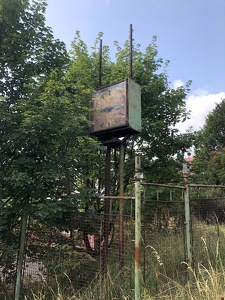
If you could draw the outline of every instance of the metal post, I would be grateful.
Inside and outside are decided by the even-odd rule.
[[[119,200],[119,229],[120,233],[119,238],[119,267],[121,274],[123,274],[124,262],[124,215],[124,200],[125,199],[121,198]],[[120,146],[120,197],[124,197],[124,143],[121,143]]]
[[[140,171],[141,159],[139,154],[135,158],[135,300],[139,300],[140,299],[141,291],[141,274],[140,263],[141,243],[141,186],[140,179],[141,181],[140,175]]]
[[[133,74],[132,75],[133,71],[132,73],[133,65],[133,33],[132,24],[130,24],[130,76],[129,76],[132,80]]]
[[[143,242],[144,246],[143,253],[143,282],[145,285],[146,281],[146,264],[147,266],[146,257],[146,219],[147,221],[146,216],[146,207],[147,209],[146,204],[146,185],[144,188],[144,202],[143,213],[143,217],[142,219],[144,224],[143,225]]]
[[[19,254],[17,266],[17,273],[15,291],[15,300],[19,300],[20,298],[20,292],[22,277],[22,269],[24,257],[24,252],[26,236],[27,215],[27,213],[23,213],[21,223],[20,243]]]
[[[106,277],[104,276],[107,274],[108,264],[108,246],[109,226],[109,222],[110,202],[110,198],[105,198],[104,218],[103,235],[104,244],[103,242],[102,264],[102,277]],[[106,160],[105,173],[105,196],[110,196],[110,173],[111,153],[111,147],[109,146],[107,146]]]
[[[185,232],[186,248],[186,252],[188,268],[189,271],[188,274],[190,280],[192,276],[190,270],[192,267],[192,256],[191,237],[191,227],[190,208],[189,194],[188,175],[188,171],[187,164],[183,164],[183,169],[184,187],[185,187],[184,192],[185,213]]]
[[[99,80],[98,87],[100,88],[102,85],[102,39],[100,39],[100,44],[99,59]]]

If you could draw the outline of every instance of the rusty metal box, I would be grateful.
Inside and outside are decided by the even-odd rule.
[[[101,140],[108,140],[114,137],[122,137],[129,134],[133,134],[137,133],[141,131],[141,93],[140,86],[131,79],[129,78],[126,79],[111,85],[100,88],[92,95],[92,100],[91,105],[92,109],[91,112],[90,119],[92,123],[90,130],[90,134],[96,136]]]

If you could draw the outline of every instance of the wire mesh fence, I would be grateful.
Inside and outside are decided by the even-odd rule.
[[[132,298],[134,294],[135,250],[135,207],[134,198],[128,198],[110,197],[110,213],[106,216],[103,211],[81,211],[74,214],[70,229],[66,231],[57,224],[38,221],[30,216],[26,232],[26,242],[22,275],[22,291],[23,295],[40,290],[47,295],[58,289],[63,290],[65,295],[75,295],[85,291],[91,291],[92,299],[120,299],[125,294]],[[141,269],[144,285],[156,294],[162,287],[168,278],[179,281],[187,279],[187,260],[186,223],[184,199],[184,186],[177,186],[142,183],[141,216]],[[225,212],[225,187],[219,186],[207,186],[188,184],[191,215],[191,251],[195,268],[200,264],[206,265],[213,262],[217,268],[219,264],[224,265],[225,259]],[[5,299],[12,299],[16,277],[20,230],[19,226],[15,226],[6,240],[0,242],[0,285],[1,289],[0,296],[4,295]],[[121,214],[121,201],[123,209]],[[9,297],[5,297],[8,293]]]
[[[110,213],[107,217],[107,228],[105,228],[105,212],[98,213],[94,212],[82,212],[74,216],[75,220],[71,224],[75,225],[68,231],[64,231],[56,226],[50,226],[30,218],[27,230],[25,253],[24,257],[22,291],[25,296],[30,290],[34,291],[41,288],[44,293],[48,292],[45,288],[59,288],[74,294],[94,286],[99,286],[95,299],[107,299],[105,295],[108,289],[106,285],[114,284],[113,291],[109,298],[116,295],[119,300],[121,290],[127,289],[127,293],[132,297],[134,293],[134,281],[135,247],[134,243],[135,221],[134,200],[116,199],[111,198],[110,205]],[[163,276],[175,277],[182,269],[181,262],[185,260],[183,229],[183,221],[184,211],[181,191],[177,191],[162,187],[146,187],[143,192],[142,203],[142,220],[141,270],[146,287],[157,290],[157,286],[162,283]],[[123,216],[119,211],[119,201],[123,201]],[[107,236],[107,252],[105,248],[105,236]],[[179,245],[174,253],[174,242]]]
[[[184,211],[183,190],[179,187],[156,184],[143,183],[144,189],[143,193],[142,218],[143,253],[143,259],[142,263],[143,267],[143,277],[146,287],[150,288],[152,292],[157,292],[164,282],[166,277],[172,278],[175,280],[186,272],[186,268],[183,263],[185,260],[185,249],[184,226]]]
[[[74,216],[74,220],[70,230],[65,231],[55,224],[52,225],[29,218],[26,235],[26,243],[23,264],[21,294],[26,295],[31,291],[35,293],[41,290],[46,294],[50,286],[52,290],[57,289],[67,291],[66,293],[74,295],[80,291],[92,287],[98,287],[96,292],[95,299],[102,299],[101,290],[104,281],[104,285],[110,281],[119,289],[112,291],[119,297],[120,286],[124,283],[129,293],[132,293],[133,287],[134,261],[134,200],[111,199],[110,204],[110,213],[107,217],[107,228],[105,224],[106,215],[102,212],[98,213],[96,211],[82,212]],[[8,248],[7,259],[4,269],[2,265],[3,257],[1,262],[1,281],[2,285],[6,286],[10,278],[12,285],[11,297],[7,299],[12,299],[13,286],[15,282],[17,255],[19,247],[19,229],[16,231],[17,239],[13,249],[14,256],[12,257]],[[123,214],[119,214],[119,202],[123,200]],[[3,253],[3,248],[1,244],[1,253]],[[13,263],[9,269],[11,259]],[[103,292],[105,294],[106,285]]]
[[[225,251],[225,186],[205,185],[198,185],[190,184],[190,201],[192,225],[192,237],[193,259],[195,270],[200,265],[207,267],[211,264],[218,263],[224,266],[225,260],[224,255]]]

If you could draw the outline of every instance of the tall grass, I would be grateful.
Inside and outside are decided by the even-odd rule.
[[[188,300],[186,299],[195,300],[225,300],[225,267],[223,258],[223,254],[221,259],[221,257],[218,250],[220,246],[214,251],[218,253],[214,256],[218,259],[215,261],[211,261],[211,255],[207,246],[206,241],[202,238],[202,244],[203,254],[207,256],[207,267],[202,264],[198,263],[195,269],[189,268],[188,270],[190,279],[185,283],[181,282],[179,279],[175,280],[164,275],[166,273],[158,273],[158,277],[164,277],[164,283],[161,282],[161,285],[158,285],[158,292],[152,296],[151,288],[145,287],[143,294],[142,299],[149,300],[161,299]]]
[[[193,279],[185,284],[182,284],[178,281],[165,276],[165,275],[158,273],[158,276],[164,277],[164,283],[158,287],[158,293],[153,295],[150,288],[144,288],[142,294],[141,299],[146,300],[166,299],[181,300],[222,300],[225,296],[225,271],[221,267],[218,271],[209,260],[208,263],[209,267],[207,268],[203,265],[199,264],[196,270],[190,270]],[[123,285],[119,278],[111,278],[108,274],[107,280],[107,284],[103,282],[102,285],[98,284],[91,284],[88,288],[78,291],[73,291],[74,294],[70,296],[65,296],[63,291],[58,288],[54,290],[48,286],[43,286],[43,290],[38,293],[31,292],[29,296],[25,297],[25,300],[79,300],[115,300],[131,300],[135,298],[129,293],[125,281]],[[44,289],[45,293],[42,293]],[[49,293],[46,293],[47,289]]]
[[[150,245],[147,246],[147,251],[151,254],[148,263],[152,262],[148,269],[143,287],[141,299],[146,300],[172,299],[175,300],[223,300],[225,297],[225,263],[223,253],[220,253],[222,242],[218,239],[213,250],[211,244],[208,247],[207,240],[201,237],[201,251],[205,264],[201,263],[196,263],[195,269],[188,268],[191,279],[187,280],[186,272],[187,266],[185,263],[179,263],[179,259],[176,260],[176,255],[179,251],[178,246],[178,239],[169,235],[167,242],[170,241],[170,245],[167,245],[167,256],[165,249],[161,248],[161,242],[158,241],[158,250]],[[39,287],[39,292],[35,292],[36,289],[30,289],[29,293],[24,300],[93,300],[130,300],[134,299],[134,292],[130,284],[130,277],[125,273],[122,280],[121,275],[109,271],[105,279],[101,282],[98,277],[87,287],[77,290],[73,286],[73,282],[70,282],[70,293],[62,289],[56,279],[55,284],[50,287],[47,282],[43,282],[41,287]],[[179,265],[179,264],[183,267],[176,271],[171,269]]]
[[[145,251],[142,254],[142,272],[143,276],[142,295],[140,300],[159,300],[163,299],[184,300],[225,300],[225,231],[221,225],[219,232],[217,225],[209,225],[202,223],[197,225],[198,229],[195,233],[193,246],[194,264],[194,268],[188,268],[185,262],[184,251],[184,238],[182,232],[174,232],[173,230],[165,232],[151,232],[142,247]],[[132,263],[125,265],[123,274],[118,274],[118,258],[110,256],[108,272],[104,280],[100,280],[100,276],[98,272],[89,284],[79,289],[76,281],[76,276],[72,277],[68,274],[64,274],[64,277],[55,275],[47,280],[43,277],[41,281],[36,282],[24,281],[24,300],[134,300],[134,257],[131,256]],[[13,298],[0,298],[1,299],[14,299]]]
[[[26,300],[86,300],[90,300],[94,299],[98,300],[109,300],[118,299],[131,300],[134,298],[130,295],[131,293],[130,288],[130,284],[126,280],[122,280],[120,274],[112,278],[109,271],[105,278],[101,280],[97,279],[91,283],[88,287],[78,290],[73,287],[72,281],[70,291],[61,288],[61,285],[57,281],[57,277],[54,286],[51,283],[51,287],[47,282],[43,282],[41,287],[40,285],[38,293],[35,286],[31,287],[27,291],[27,295],[23,298]]]

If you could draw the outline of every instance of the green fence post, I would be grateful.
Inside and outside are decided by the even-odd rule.
[[[191,237],[191,226],[190,207],[189,191],[188,176],[188,171],[187,164],[183,164],[183,169],[184,187],[184,194],[185,214],[185,232],[186,248],[186,252],[188,268],[189,271],[188,274],[190,280],[192,278],[191,271],[190,273],[192,266],[192,256]]]
[[[20,244],[18,260],[17,267],[17,272],[15,290],[15,296],[14,300],[19,300],[20,298],[20,293],[22,277],[22,269],[24,258],[24,252],[26,237],[27,216],[27,214],[25,211],[22,216],[21,225],[21,229]]]
[[[140,260],[141,246],[140,248],[141,242],[141,184],[140,179],[141,181],[140,171],[141,159],[139,154],[135,158],[135,300],[139,300],[140,299],[141,291],[141,277]]]

